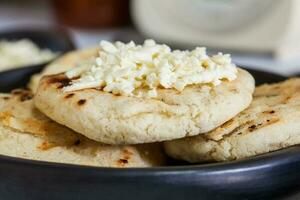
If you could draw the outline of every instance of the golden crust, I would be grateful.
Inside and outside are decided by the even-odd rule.
[[[0,154],[30,159],[85,165],[112,167],[142,167],[159,166],[164,164],[165,158],[161,148],[159,144],[140,145],[132,146],[111,146],[93,141],[53,121],[37,110],[34,106],[32,98],[32,94],[28,91],[20,90],[16,90],[11,94],[0,94]]]
[[[191,162],[197,162],[211,160],[221,161],[238,159],[252,156],[276,150],[300,143],[300,78],[294,78],[280,83],[268,85],[263,85],[257,88],[254,93],[254,100],[248,108],[235,117],[216,129],[206,134],[189,138],[169,142],[165,143],[165,148],[170,156],[180,159],[187,160]]]

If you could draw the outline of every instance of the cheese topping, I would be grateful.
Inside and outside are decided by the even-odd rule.
[[[146,40],[143,45],[136,45],[133,41],[126,44],[120,42],[112,43],[105,41],[101,41],[99,55],[95,60],[94,65],[85,65],[71,69],[70,71],[66,72],[66,76],[71,79],[77,78],[72,81],[71,85],[64,88],[65,92],[89,88],[99,88],[104,91],[127,96],[150,97],[157,97],[157,88],[173,89],[181,91],[188,85],[209,83],[215,85],[221,84],[223,79],[231,81],[237,78],[237,69],[235,65],[231,63],[231,59],[230,55],[220,53],[211,57],[206,54],[206,49],[198,47],[192,51],[182,51],[176,50],[172,51],[167,45],[156,44],[154,40]]]

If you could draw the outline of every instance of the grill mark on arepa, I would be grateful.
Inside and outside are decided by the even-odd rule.
[[[220,140],[224,137],[223,136],[227,134],[228,133],[224,134],[228,128],[229,130],[233,125],[234,127],[235,120],[231,119],[230,119],[219,127],[215,129],[216,130],[208,134],[203,134],[205,135],[203,136],[207,135],[206,136],[208,140],[210,139],[216,141]],[[231,132],[234,130],[230,131]]]
[[[231,137],[234,133],[239,132],[246,126],[248,125],[246,124],[252,123],[252,121],[248,121],[244,123],[239,125],[232,130],[226,134],[222,134],[224,133],[221,131],[215,131],[217,132],[213,134],[211,133],[202,135],[205,137],[209,140],[216,141],[221,141],[228,137]],[[218,129],[220,130],[225,129],[227,128],[222,127],[224,128]],[[231,123],[233,123],[232,121]]]
[[[8,111],[3,111],[5,112],[0,112],[0,122],[4,124],[5,126],[9,126],[10,122],[10,120],[13,116],[13,115],[12,113]]]
[[[25,93],[20,96],[20,101],[23,102],[29,100],[31,100],[33,97],[33,95],[29,93]]]
[[[64,99],[65,98],[68,99],[74,96],[76,94],[73,93],[72,93],[65,95]]]
[[[18,97],[21,102],[25,101],[30,100],[33,98],[33,94],[28,90],[22,89],[16,89],[12,91],[11,90],[11,94],[12,94],[17,97]],[[7,97],[2,98],[5,100],[9,100],[11,98]]]
[[[220,126],[220,128],[223,128],[224,129],[231,126],[234,122],[234,121],[235,120],[231,119],[229,120]]]
[[[46,141],[42,142],[39,146],[36,147],[40,150],[45,151],[50,149],[52,145],[48,142]]]
[[[122,150],[122,158],[121,158],[117,161],[117,165],[120,167],[124,167],[125,165],[129,163],[129,161],[131,158],[133,154],[134,153],[129,150],[125,148],[125,149]]]
[[[274,114],[276,112],[273,110],[267,110],[269,111],[264,111],[261,113],[266,114]]]
[[[50,77],[47,82],[49,84],[58,84],[57,87],[57,89],[61,89],[62,88],[70,85],[72,80],[66,77],[58,76],[53,76],[55,77]]]
[[[125,149],[124,148],[123,153],[126,155],[133,155],[133,152],[129,151],[131,150]]]
[[[59,83],[61,84],[57,86],[57,89],[62,89],[62,88],[70,85],[70,83],[64,82],[63,83]]]
[[[275,117],[277,118],[274,118],[268,119],[262,122],[255,124],[252,125],[248,127],[249,132],[252,132],[259,129],[267,126],[278,122],[279,120],[279,118]]]
[[[78,140],[75,140],[74,145],[77,146],[81,144],[81,140],[80,139],[76,139]]]
[[[291,98],[292,100],[292,96],[287,96],[282,102],[283,104],[287,104],[288,103]]]
[[[256,98],[261,97],[268,98],[280,96],[280,94],[255,94],[252,96]]]
[[[69,78],[61,76],[53,76],[55,77],[50,77],[47,82],[49,83],[47,84],[62,83],[69,83],[71,80]]]
[[[76,103],[80,106],[81,106],[85,104],[86,102],[86,100],[85,99],[81,99]]]
[[[257,123],[259,124],[254,124],[248,127],[249,132],[253,132],[255,130],[260,126],[263,124],[261,123]]]
[[[215,141],[221,141],[232,136],[233,135],[241,135],[245,134],[245,132],[247,129],[250,133],[254,131],[267,126],[278,122],[279,120],[280,119],[276,117],[274,118],[270,118],[261,122],[254,123],[254,120],[250,120],[245,122],[246,123],[241,124],[233,129],[233,130],[226,134],[219,138],[221,139],[215,139],[215,135],[211,136],[210,134],[206,135],[204,135],[207,139]],[[276,112],[273,110],[270,111],[264,111],[263,113],[265,112],[269,114],[272,114]],[[223,125],[225,125],[224,123]]]
[[[123,167],[130,162],[127,161],[129,160],[123,159],[119,159],[117,162],[117,163],[119,167]]]

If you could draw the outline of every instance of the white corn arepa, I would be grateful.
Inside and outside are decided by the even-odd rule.
[[[203,85],[196,85],[188,86],[181,92],[171,89],[159,89],[157,97],[153,98],[145,98],[121,96],[116,95],[96,89],[84,89],[72,92],[63,92],[63,87],[68,85],[70,81],[64,74],[53,75],[44,77],[41,81],[35,97],[35,106],[53,120],[74,130],[93,140],[109,144],[129,144],[148,143],[176,139],[208,132],[224,123],[249,106],[252,100],[252,96],[255,86],[253,77],[246,70],[238,69],[237,79],[230,81],[223,81],[219,86]]]
[[[33,103],[32,96],[28,91],[17,90],[10,94],[0,94],[0,154],[8,156],[18,157],[28,159],[47,161],[61,163],[65,163],[104,167],[145,167],[160,166],[165,163],[165,158],[160,144],[149,144],[130,146],[111,146],[93,141],[51,120],[35,108]]]
[[[262,85],[255,90],[254,99],[249,108],[221,126],[209,133],[187,138],[171,141],[165,143],[165,151],[173,158],[185,160],[191,162],[216,161],[223,161],[239,159],[257,155],[277,150],[300,143],[300,78],[294,78],[280,83],[268,85]]]
[[[46,75],[51,75],[60,73],[68,71],[70,69],[82,64],[87,64],[91,62],[93,62],[93,60],[99,53],[99,48],[97,47],[93,47],[89,48],[80,50],[72,51],[63,55],[59,58],[57,59],[53,62],[46,66],[42,72],[34,75],[32,76],[30,81],[28,85],[28,88],[35,92],[38,86],[38,84],[41,78]]]

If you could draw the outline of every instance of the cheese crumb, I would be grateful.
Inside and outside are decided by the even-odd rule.
[[[94,65],[87,65],[74,68],[66,72],[66,76],[71,79],[76,78],[71,85],[64,88],[65,93],[66,92],[88,88],[98,88],[111,93],[127,96],[146,97],[152,98],[157,97],[157,88],[173,89],[181,91],[188,85],[209,83],[216,86],[222,83],[223,80],[233,81],[237,76],[237,68],[231,61],[230,55],[219,53],[210,57],[206,53],[206,49],[202,47],[198,47],[191,51],[182,51],[176,50],[172,51],[167,45],[162,44],[158,44],[153,40],[146,40],[143,45],[137,45],[132,41],[126,44],[121,42],[111,43],[107,41],[101,41],[99,55],[95,60]]]

